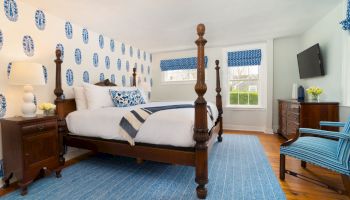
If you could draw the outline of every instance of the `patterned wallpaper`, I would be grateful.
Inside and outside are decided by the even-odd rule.
[[[95,32],[86,27],[80,26],[68,21],[53,16],[43,10],[31,6],[21,1],[11,0],[4,0],[0,10],[0,117],[11,116],[20,114],[20,106],[22,102],[22,87],[9,85],[8,78],[11,72],[11,62],[15,61],[24,60],[35,62],[43,64],[43,72],[47,85],[34,87],[37,102],[53,101],[54,98],[53,91],[55,83],[55,66],[53,61],[55,57],[55,49],[60,49],[63,54],[62,74],[64,94],[67,99],[73,96],[72,86],[80,85],[84,82],[89,83],[94,83],[105,79],[109,79],[118,85],[129,86],[132,82],[132,68],[136,66],[138,75],[137,80],[138,85],[144,82],[152,84],[151,74],[152,70],[152,55],[134,46],[127,44],[118,38],[110,38],[104,35]],[[152,93],[148,93],[149,98]],[[116,29],[118,27],[110,27]]]

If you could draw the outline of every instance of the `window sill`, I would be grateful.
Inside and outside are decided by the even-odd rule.
[[[266,108],[261,106],[240,106],[226,105],[224,108],[227,110],[235,110],[250,111],[254,111],[258,110],[261,111],[266,110]]]
[[[195,84],[196,82],[196,80],[191,80],[193,81],[167,81],[169,82],[163,81],[162,80],[161,85],[186,85]]]

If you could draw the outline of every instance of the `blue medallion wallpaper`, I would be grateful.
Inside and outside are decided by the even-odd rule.
[[[12,0],[3,0],[1,5],[0,14],[0,113],[0,118],[18,115],[21,113],[20,109],[22,102],[23,89],[22,86],[13,86],[8,83],[8,78],[11,74],[12,62],[17,61],[23,61],[36,62],[43,65],[43,74],[46,84],[45,86],[34,86],[34,92],[37,103],[46,102],[53,102],[54,98],[53,92],[55,84],[55,49],[60,49],[62,53],[62,77],[64,94],[65,98],[71,98],[74,96],[72,87],[79,86],[83,83],[95,83],[101,80],[108,79],[112,82],[122,86],[130,86],[132,74],[132,67],[136,67],[138,76],[137,81],[138,84],[145,83],[152,84],[151,76],[152,68],[152,55],[136,46],[127,44],[118,38],[111,38],[97,32],[100,30],[90,30],[83,25],[78,25],[73,22],[62,19],[52,15],[39,8],[34,7],[22,1]],[[147,96],[151,96],[150,92]]]

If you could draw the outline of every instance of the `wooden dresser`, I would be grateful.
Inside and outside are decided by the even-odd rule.
[[[297,132],[299,128],[313,128],[318,129],[320,128],[319,123],[321,121],[339,121],[339,102],[313,102],[309,101],[299,102],[295,100],[278,100],[279,106],[279,126],[278,133],[288,139],[292,139]],[[337,131],[337,128],[329,128],[325,130],[333,130]]]
[[[8,187],[10,179],[15,176],[21,189],[21,194],[24,195],[27,193],[27,186],[35,179],[46,175],[55,169],[57,177],[60,177],[59,162],[59,145],[58,141],[57,118],[56,116],[38,116],[33,118],[28,118],[16,117],[3,119],[1,120],[2,142],[3,153],[4,175],[3,179],[5,183],[4,187]]]

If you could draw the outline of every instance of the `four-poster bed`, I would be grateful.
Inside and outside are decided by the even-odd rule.
[[[222,99],[220,94],[221,90],[220,85],[219,61],[216,61],[216,102],[216,106],[218,110],[218,116],[215,120],[215,125],[209,131],[207,117],[207,103],[204,98],[207,88],[205,81],[204,48],[207,41],[203,38],[205,31],[205,26],[201,23],[197,27],[198,38],[195,42],[198,48],[197,77],[197,82],[195,86],[195,90],[198,96],[194,105],[195,118],[194,120],[193,139],[195,143],[194,147],[178,147],[174,146],[135,142],[135,146],[129,145],[126,141],[112,140],[74,135],[69,134],[66,121],[66,116],[70,113],[76,110],[75,99],[62,99],[63,92],[62,88],[61,67],[62,62],[60,49],[56,51],[56,87],[54,92],[57,97],[55,101],[58,118],[58,122],[60,137],[60,163],[63,165],[65,161],[63,156],[65,152],[65,146],[77,147],[110,154],[136,158],[139,160],[148,160],[183,165],[194,166],[196,174],[195,180],[198,185],[196,191],[199,198],[206,198],[207,194],[206,184],[208,183],[208,155],[212,145],[215,141],[216,135],[220,143],[222,140],[222,116],[223,112],[222,107]],[[107,80],[95,84],[101,86],[113,86],[113,84]],[[134,67],[133,72],[133,86],[136,86],[136,70]]]

